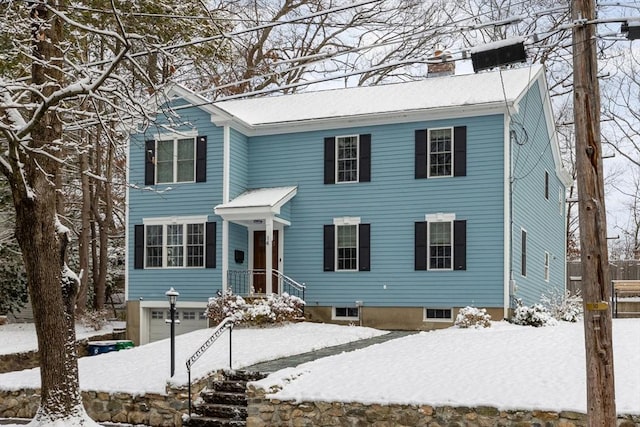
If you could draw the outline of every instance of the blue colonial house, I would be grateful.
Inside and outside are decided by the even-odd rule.
[[[156,96],[157,116],[131,135],[129,158],[127,295],[129,337],[142,343],[168,336],[166,290],[173,286],[178,292],[178,332],[206,326],[204,311],[208,298],[223,290],[249,295],[289,292],[305,298],[305,316],[312,321],[357,323],[378,328],[423,330],[451,325],[458,308],[470,305],[486,308],[496,320],[508,316],[517,297],[530,304],[565,284],[565,186],[571,181],[561,164],[543,67],[535,66],[476,74],[440,76],[412,82],[267,97],[211,102],[177,85]]]

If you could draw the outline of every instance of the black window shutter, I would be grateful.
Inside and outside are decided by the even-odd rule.
[[[206,182],[206,162],[207,140],[207,136],[198,136],[196,139],[196,173],[195,182]]]
[[[427,270],[427,222],[415,222],[415,270]]]
[[[467,130],[466,126],[454,127],[454,176],[466,176],[466,164],[467,140],[466,136]]]
[[[466,270],[466,220],[455,220],[454,223],[454,247],[453,254],[454,270]]]
[[[145,143],[145,185],[155,185],[155,140],[147,140]]]
[[[216,254],[216,222],[207,222],[206,227],[205,260],[205,268],[216,268],[216,261],[217,263]]]
[[[324,141],[324,184],[335,184],[335,137],[327,137]]]
[[[335,271],[335,225],[324,225],[324,246],[323,244],[324,252],[324,271]]]
[[[360,224],[359,227],[359,271],[370,271],[370,224]]]
[[[359,182],[371,182],[371,134],[364,134],[360,135],[359,154],[360,159],[359,166]]]
[[[134,230],[134,269],[144,269],[144,225],[135,225]]]
[[[427,130],[415,130],[415,177],[416,179],[428,177],[427,170]]]

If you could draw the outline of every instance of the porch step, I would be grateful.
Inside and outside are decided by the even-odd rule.
[[[183,426],[190,427],[246,426],[247,408],[246,386],[247,382],[258,380],[267,376],[258,372],[236,371],[225,371],[225,379],[212,382],[211,388],[203,390],[195,401],[199,402],[194,406],[194,414],[183,422]]]

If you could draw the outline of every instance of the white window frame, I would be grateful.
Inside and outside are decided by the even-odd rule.
[[[427,178],[445,178],[454,176],[454,127],[441,127],[439,128],[433,128],[427,129]],[[431,170],[431,135],[432,131],[440,131],[443,130],[449,130],[450,134],[450,151],[451,155],[450,166],[450,174],[446,175],[432,175]]]
[[[335,184],[343,184],[354,183],[359,182],[360,162],[360,135],[343,135],[341,136],[335,136]],[[340,172],[340,158],[339,154],[340,152],[339,147],[341,139],[346,139],[349,138],[356,138],[356,180],[344,181],[339,180]]]
[[[425,215],[425,220],[427,223],[427,271],[453,271],[454,261],[454,229],[455,213],[438,213],[436,214],[429,214]],[[446,222],[450,223],[450,232],[451,260],[451,264],[450,268],[432,268],[431,263],[431,224],[436,223],[446,223]]]
[[[433,322],[452,323],[453,321],[454,310],[450,307],[424,307],[423,313],[424,321],[425,322]],[[448,318],[432,318],[427,316],[428,310],[449,310],[450,312],[450,317]]]
[[[143,223],[145,228],[144,255],[144,269],[198,269],[205,268],[206,264],[206,228],[207,216],[190,216],[186,217],[144,218]],[[202,225],[203,231],[203,241],[202,245],[203,253],[201,266],[187,266],[188,251],[187,236],[187,226],[193,224]],[[182,225],[183,233],[183,239],[182,243],[183,253],[182,258],[183,262],[181,266],[168,266],[168,250],[167,225]],[[147,266],[147,232],[146,230],[148,226],[162,226],[162,266]]]
[[[549,282],[550,278],[550,256],[549,252],[544,251],[544,278],[545,282]]]
[[[163,134],[155,136],[155,170],[154,183],[159,184],[186,183],[191,183],[195,182],[196,178],[197,147],[196,142],[197,132],[186,132],[179,134]],[[191,180],[177,181],[178,173],[178,159],[177,155],[178,151],[178,140],[193,139],[193,176]],[[173,181],[159,182],[158,178],[159,170],[158,164],[159,152],[158,146],[160,142],[165,142],[168,141],[173,141]]]
[[[350,272],[359,271],[359,226],[361,222],[361,217],[342,217],[340,218],[334,218],[333,223],[335,227],[334,234],[335,244],[334,263],[336,272]],[[343,226],[355,226],[356,234],[356,262],[355,268],[351,269],[339,269],[339,261],[338,257],[339,249],[338,229]]]
[[[332,320],[357,321],[359,320],[360,311],[360,307],[346,306],[333,306],[332,309]],[[337,308],[353,309],[357,310],[358,314],[358,316],[337,316],[336,311]]]

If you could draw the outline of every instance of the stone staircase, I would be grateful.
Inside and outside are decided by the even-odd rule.
[[[225,371],[225,376],[223,380],[213,381],[211,387],[203,390],[194,405],[191,417],[183,422],[184,427],[213,427],[236,426],[246,426],[247,410],[246,383],[261,379],[266,376],[258,372],[236,371]]]

